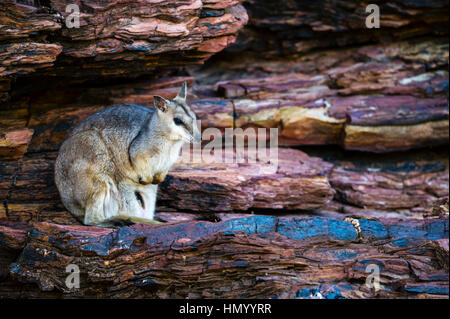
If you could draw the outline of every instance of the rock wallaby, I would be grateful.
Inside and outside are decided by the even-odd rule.
[[[187,86],[185,82],[176,98],[169,100],[159,96],[154,97],[154,110],[142,106],[129,104],[107,108],[90,116],[78,124],[61,146],[55,165],[55,181],[63,203],[70,212],[86,225],[94,225],[106,227],[129,223],[157,223],[154,219],[157,185],[163,181],[168,171],[178,158],[183,143],[201,141],[201,134],[198,129],[195,115],[186,102]]]

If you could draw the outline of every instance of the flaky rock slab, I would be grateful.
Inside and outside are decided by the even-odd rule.
[[[11,255],[3,260],[4,264],[10,263],[7,277],[0,282],[0,295],[34,297],[158,298],[364,298],[372,297],[397,298],[440,298],[448,296],[448,251],[442,243],[448,239],[448,219],[436,219],[389,222],[357,218],[357,227],[350,221],[322,218],[278,218],[271,216],[253,216],[216,223],[192,221],[156,226],[137,225],[115,229],[79,226],[64,226],[48,223],[36,223],[31,230],[10,223],[0,227],[0,233],[5,240],[0,242],[0,251],[13,251],[20,256],[14,260]],[[80,289],[71,289],[66,285],[67,265],[77,265],[80,271]],[[376,288],[366,285],[366,280],[373,267],[379,267],[380,287]]]

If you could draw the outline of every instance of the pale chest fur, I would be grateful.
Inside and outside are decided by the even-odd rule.
[[[150,166],[145,169],[152,171],[157,174],[158,173],[166,173],[173,165],[178,159],[183,142],[179,141],[174,143],[165,143],[161,147],[160,152],[159,152],[149,159],[148,164]]]
[[[173,143],[165,141],[161,141],[161,143],[155,143],[154,147],[156,147],[157,151],[147,153],[143,153],[136,159],[134,167],[137,174],[141,179],[143,183],[147,183],[151,182],[156,175],[160,175],[164,176],[178,159],[183,142],[179,141]]]

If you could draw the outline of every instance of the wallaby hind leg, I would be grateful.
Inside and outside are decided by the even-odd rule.
[[[87,225],[99,225],[104,220],[118,214],[119,208],[119,198],[117,188],[114,181],[111,177],[115,168],[110,156],[109,152],[102,139],[96,131],[89,131],[81,132],[68,138],[61,147],[55,165],[55,181],[63,203],[68,210]]]
[[[161,222],[154,219],[157,185],[149,185],[140,187],[136,187],[136,185],[125,182],[120,182],[117,187],[112,180],[106,180],[104,183],[95,183],[99,185],[104,185],[100,191],[96,191],[93,195],[89,206],[86,210],[86,215],[91,214],[96,217],[100,216],[100,219],[93,220],[92,218],[88,218],[90,222],[103,227],[114,227],[135,224],[161,224]]]
[[[112,181],[107,178],[106,177],[106,181],[94,183],[95,187],[95,191],[90,195],[85,209],[84,224],[89,225],[94,225],[103,226],[104,223],[112,218],[112,217],[117,215],[119,211],[119,204],[118,200],[119,198],[118,194],[117,189]]]

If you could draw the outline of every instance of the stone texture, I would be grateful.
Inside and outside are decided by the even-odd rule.
[[[23,154],[27,151],[28,145],[30,143],[33,133],[33,129],[26,129],[13,130],[5,131],[1,133],[0,138],[0,160],[4,158],[7,159],[16,160],[22,158]]]
[[[313,218],[255,216],[216,222],[192,221],[156,226],[137,225],[115,229],[79,226],[63,226],[44,222],[35,224],[32,229],[10,223],[0,225],[0,252],[10,251],[10,255],[0,254],[3,272],[8,271],[9,278],[0,280],[0,295],[28,297],[67,298],[78,297],[115,298],[354,298],[445,298],[448,294],[448,252],[439,245],[448,236],[448,219],[432,219],[412,221],[380,221],[368,219],[354,219],[358,224],[357,228],[349,221],[317,217]],[[80,288],[71,290],[64,284],[67,277],[66,266],[76,264],[80,270]],[[371,264],[380,267],[380,290],[368,287],[365,283]],[[435,258],[443,253],[444,259]],[[19,291],[20,287],[28,287]]]
[[[0,5],[0,37],[2,41],[0,53],[0,77],[15,76],[41,71],[48,75],[67,75],[83,77],[97,77],[107,75],[123,75],[133,71],[134,76],[147,73],[160,66],[181,65],[188,63],[197,63],[222,50],[234,41],[237,31],[243,27],[248,19],[246,11],[238,1],[203,2],[199,0],[177,1],[131,1],[122,0],[112,3],[94,0],[88,1],[76,1],[72,3],[80,7],[79,26],[71,28],[66,21],[73,21],[71,17],[72,11],[66,9],[66,1],[52,0],[47,2],[33,1],[3,1]]]
[[[327,176],[332,166],[318,158],[312,158],[297,150],[278,149],[278,165],[266,162],[256,154],[246,154],[243,163],[239,163],[235,154],[229,154],[226,150],[222,156],[215,154],[210,157],[204,150],[202,155],[195,152],[189,155],[194,159],[198,157],[199,163],[186,162],[177,164],[160,188],[159,203],[160,210],[166,207],[179,210],[207,212],[246,211],[253,209],[291,210],[296,209],[308,210],[320,207],[329,201],[333,197],[333,192],[329,185]],[[225,158],[231,163],[208,163],[214,160],[215,155],[219,159]],[[269,150],[264,150],[263,153],[269,154]]]
[[[191,74],[203,76],[200,81],[205,88],[210,87],[218,96],[222,96],[233,102],[234,106],[235,127],[251,127],[280,128],[280,144],[285,145],[313,145],[336,144],[346,149],[373,152],[386,152],[412,149],[433,145],[448,145],[448,72],[443,70],[427,72],[422,62],[423,56],[410,56],[411,61],[407,63],[399,61],[396,54],[393,58],[390,53],[400,45],[404,51],[414,44],[410,42],[400,42],[387,47],[383,54],[373,55],[371,46],[364,47],[355,52],[339,51],[343,66],[339,66],[306,74],[305,57],[290,60],[289,68],[285,68],[281,63],[271,61],[263,64],[257,60],[239,62],[233,59],[196,70]],[[433,59],[440,53],[439,59],[448,56],[435,45],[427,59]],[[237,79],[221,80],[219,69],[236,69],[227,76]],[[361,59],[369,59],[368,63],[356,62]],[[268,68],[262,73],[260,67]],[[446,62],[441,60],[440,65],[444,66]],[[311,54],[311,59],[316,59],[315,55]],[[319,62],[314,67],[320,67]],[[292,72],[298,68],[299,72]]]

